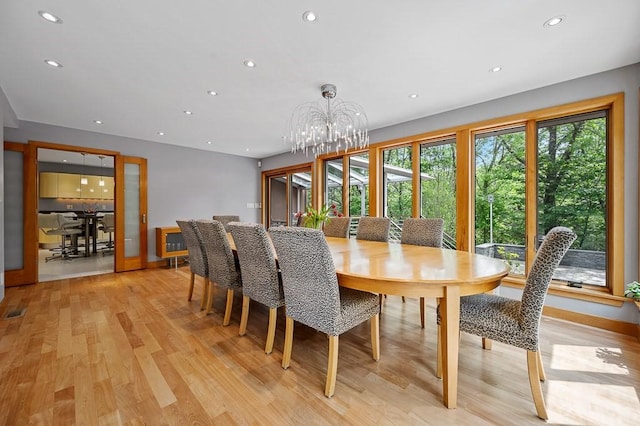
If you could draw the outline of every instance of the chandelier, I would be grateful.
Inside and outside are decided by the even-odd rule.
[[[352,102],[345,102],[335,98],[338,90],[334,84],[323,84],[321,88],[321,93],[326,102],[320,101],[304,103],[295,108],[291,117],[289,124],[288,134],[283,138],[285,142],[291,144],[291,152],[304,151],[306,156],[311,151],[315,157],[335,150],[336,154],[343,149],[345,153],[351,149],[359,149],[367,147],[369,143],[366,114],[360,105]]]

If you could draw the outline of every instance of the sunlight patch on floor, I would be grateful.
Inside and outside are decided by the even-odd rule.
[[[628,375],[629,371],[620,348],[612,348],[593,346],[559,345],[553,345],[550,367],[552,369],[559,370],[580,371],[597,373],[618,374]]]
[[[640,412],[640,403],[637,392],[633,386],[622,386],[593,383],[558,381],[548,380],[543,386],[544,395],[548,410],[550,423],[573,425],[600,425],[611,424],[611,419],[619,418],[621,412]],[[581,413],[588,412],[588,417]],[[577,399],[576,395],[581,395]]]

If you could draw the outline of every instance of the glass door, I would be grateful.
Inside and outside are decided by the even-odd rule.
[[[118,156],[116,158],[116,229],[115,234],[116,272],[147,268],[147,243],[147,163],[145,158]]]
[[[263,173],[264,200],[265,204],[263,222],[267,229],[273,226],[295,226],[300,225],[301,216],[311,204],[312,196],[313,181],[312,167],[309,163],[308,165],[299,166],[289,169],[283,169],[275,170]]]
[[[37,279],[37,245],[26,242],[37,241],[36,232],[36,212],[35,180],[35,150],[31,145],[16,143],[4,142],[4,154],[3,158],[4,170],[4,248],[3,252],[4,260],[5,286],[12,286],[35,283]]]

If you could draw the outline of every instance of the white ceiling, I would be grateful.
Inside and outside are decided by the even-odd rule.
[[[640,56],[640,0],[454,0],[442,1],[408,0],[391,1],[373,0],[252,0],[218,1],[209,0],[5,1],[0,5],[0,85],[19,119],[258,158],[289,150],[281,141],[292,111],[300,103],[321,99],[319,88],[324,82],[338,85],[338,98],[359,103],[367,112],[370,130],[639,62]],[[51,24],[36,14],[41,9],[62,17],[63,24]],[[545,20],[564,14],[564,23],[552,28],[542,27]],[[302,13],[312,9],[320,18],[313,24],[303,22]],[[64,68],[55,69],[43,63],[46,58],[62,63]],[[242,65],[247,58],[258,63],[253,70]],[[500,73],[488,72],[496,64],[504,68]],[[409,93],[419,93],[418,99],[409,99]],[[207,95],[208,90],[218,91],[218,96]],[[190,117],[183,110],[194,111]]]

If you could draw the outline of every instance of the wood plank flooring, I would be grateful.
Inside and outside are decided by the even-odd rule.
[[[0,320],[0,425],[49,424],[75,425],[343,424],[425,424],[504,425],[543,424],[536,416],[527,378],[525,351],[494,342],[492,351],[482,351],[480,338],[462,334],[461,343],[458,409],[448,410],[442,404],[442,382],[434,377],[436,349],[433,300],[427,308],[427,329],[420,329],[418,300],[388,297],[380,323],[381,359],[376,363],[370,357],[369,324],[364,324],[341,336],[335,397],[328,399],[323,395],[328,345],[327,337],[301,325],[296,325],[291,367],[286,371],[281,368],[285,316],[280,311],[273,354],[264,354],[268,309],[252,302],[246,337],[238,337],[241,295],[237,293],[230,327],[222,327],[225,290],[216,291],[213,314],[205,315],[199,308],[203,283],[197,282],[193,301],[186,301],[189,276],[188,267],[161,269],[53,281],[25,287],[7,288],[0,315],[26,306],[25,316]],[[548,380],[542,386],[552,424],[615,425],[637,424],[640,414],[640,344],[634,338],[544,317],[542,327],[542,354]]]

